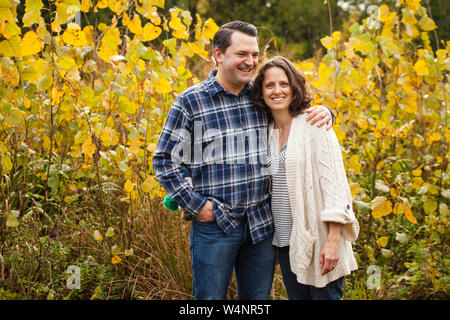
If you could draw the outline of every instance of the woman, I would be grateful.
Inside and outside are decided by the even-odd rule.
[[[343,278],[357,268],[352,249],[351,242],[356,240],[359,232],[359,225],[352,210],[352,199],[343,164],[340,147],[334,131],[309,125],[305,119],[304,111],[310,106],[310,99],[306,90],[305,79],[292,63],[283,57],[277,56],[264,63],[253,83],[252,99],[254,103],[264,110],[270,112],[273,120],[269,127],[269,163],[272,180],[272,205],[275,227],[273,244],[276,248],[284,283],[289,299],[341,299],[343,294]]]

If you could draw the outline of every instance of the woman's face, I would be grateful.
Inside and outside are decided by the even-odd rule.
[[[273,67],[265,71],[263,83],[263,97],[265,104],[269,107],[272,112],[284,111],[288,111],[290,105],[292,100],[292,90],[290,85],[289,80],[284,70],[277,67]]]

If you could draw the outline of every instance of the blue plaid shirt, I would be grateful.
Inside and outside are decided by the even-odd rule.
[[[186,90],[176,98],[168,114],[153,157],[153,168],[155,175],[167,193],[182,207],[194,215],[198,214],[209,199],[213,202],[213,209],[217,224],[226,234],[230,234],[242,221],[245,216],[248,220],[252,243],[257,243],[267,238],[273,233],[274,227],[270,204],[269,185],[269,174],[267,170],[267,138],[268,116],[256,109],[249,99],[250,87],[248,83],[237,96],[224,89],[215,79],[216,70],[212,70],[206,80]],[[192,178],[191,185],[181,170],[181,164],[187,168]]]

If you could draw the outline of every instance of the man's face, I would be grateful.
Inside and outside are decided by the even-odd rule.
[[[216,77],[219,83],[226,89],[234,93],[239,93],[242,89],[250,80],[258,64],[258,58],[259,52],[257,38],[235,31],[231,37],[231,45],[223,53],[220,49],[216,48],[214,52],[215,58],[218,64],[218,73]]]

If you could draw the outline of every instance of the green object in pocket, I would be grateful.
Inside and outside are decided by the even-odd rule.
[[[167,195],[164,199],[163,202],[163,206],[168,210],[172,211],[176,211],[180,208],[179,207],[176,201],[174,201],[171,197]]]

